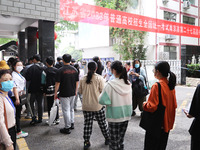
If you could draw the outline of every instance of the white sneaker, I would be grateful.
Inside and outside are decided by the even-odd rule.
[[[24,138],[28,136],[28,134],[29,133],[22,131],[18,133],[17,134],[17,139],[22,138]]]

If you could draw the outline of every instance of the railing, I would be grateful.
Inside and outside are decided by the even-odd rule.
[[[164,60],[167,61],[169,63],[171,71],[176,75],[177,79],[177,84],[181,84],[181,60]],[[156,64],[159,60],[141,60],[142,66],[146,66],[151,65],[151,66]],[[124,65],[126,62],[130,62],[132,64],[133,61],[131,60],[129,61],[122,61]]]
[[[177,84],[181,84],[181,61],[179,60],[164,60],[167,61],[169,63],[171,70],[176,76],[177,78]],[[160,60],[141,60],[142,65],[143,67],[145,66],[149,67],[147,66],[153,66]],[[125,60],[127,61],[122,61],[123,64],[127,63],[125,62],[130,62],[132,64],[133,61],[131,60]],[[104,61],[102,61],[102,63],[104,66],[104,67],[106,66],[106,62]],[[88,65],[85,65],[84,70],[86,72],[87,72],[87,68],[85,67]],[[87,62],[85,63],[87,64]]]

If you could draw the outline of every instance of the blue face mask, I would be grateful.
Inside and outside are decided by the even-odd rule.
[[[14,82],[12,81],[4,81],[6,82],[1,82],[1,87],[2,85],[1,90],[6,92],[10,91],[13,87],[14,86]]]
[[[135,64],[135,68],[139,68],[140,66],[140,64]]]

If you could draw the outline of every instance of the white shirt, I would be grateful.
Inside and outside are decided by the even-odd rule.
[[[26,88],[25,89],[26,85],[26,79],[20,74],[14,71],[12,72],[12,76],[14,83],[14,87],[17,87],[17,91],[19,92],[24,90],[25,92]],[[14,94],[11,95],[14,96]]]

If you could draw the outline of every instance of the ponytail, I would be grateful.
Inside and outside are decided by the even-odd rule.
[[[91,80],[94,73],[94,71],[89,71],[87,75],[87,78],[86,83],[89,84],[91,83]]]
[[[126,68],[122,66],[123,68],[122,67],[122,72],[119,78],[119,79],[123,79],[125,84],[129,84],[127,78],[127,73]]]
[[[167,78],[169,75],[169,81],[168,85],[171,91],[172,90],[175,88],[176,84],[176,75],[172,72],[170,71],[170,67],[168,62],[164,61],[160,61],[158,62],[157,62],[155,66],[155,70],[158,70],[162,75],[162,76]]]
[[[88,63],[88,70],[86,83],[89,84],[91,83],[91,81],[93,74],[94,74],[97,67],[97,66],[96,62],[92,61]]]
[[[116,70],[117,74],[121,74],[120,75],[119,79],[123,79],[125,84],[129,84],[128,79],[127,81],[128,76],[127,78],[127,72],[125,67],[123,67],[121,62],[119,61],[114,61],[113,63],[112,61],[111,68],[112,69]]]
[[[172,72],[170,70],[169,74],[170,74],[169,78],[169,82],[168,85],[171,91],[172,90],[175,88],[176,84],[176,75]]]

